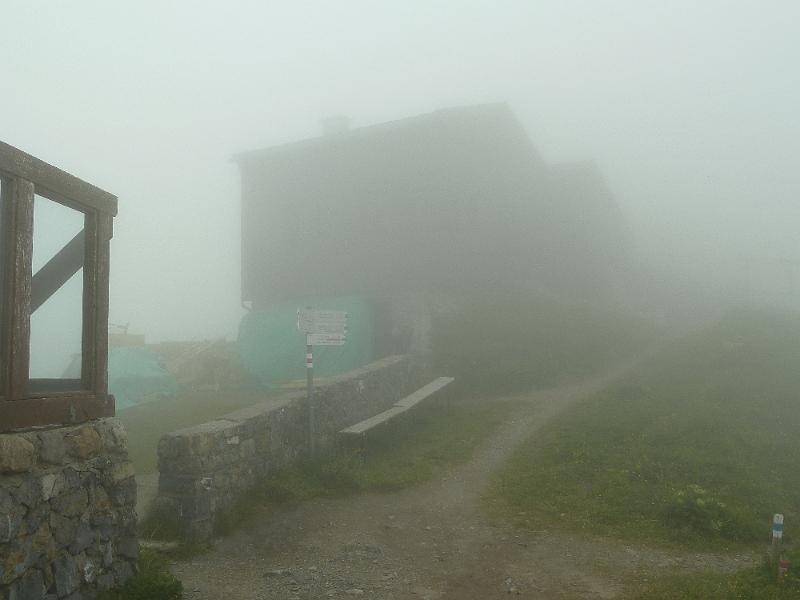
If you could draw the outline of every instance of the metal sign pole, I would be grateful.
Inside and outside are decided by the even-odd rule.
[[[309,444],[309,449],[312,457],[316,457],[316,410],[313,392],[313,346],[307,343],[306,348],[307,398],[309,424],[308,422]]]
[[[307,397],[308,417],[309,452],[312,457],[316,457],[317,447],[317,433],[316,404],[313,391],[313,346],[341,346],[345,344],[347,331],[347,320],[348,316],[345,311],[327,310],[315,310],[308,306],[303,309],[297,309],[297,329],[306,334]]]

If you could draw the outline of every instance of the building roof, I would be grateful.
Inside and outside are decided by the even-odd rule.
[[[522,128],[513,112],[506,103],[489,103],[483,104],[443,108],[428,113],[350,129],[326,135],[322,134],[318,136],[238,153],[232,156],[237,163],[245,163],[282,155],[305,152],[315,147],[337,147],[343,144],[359,143],[360,141],[401,134],[405,131],[430,128],[449,123],[458,123],[462,125],[488,120],[497,121],[507,121],[511,127]]]

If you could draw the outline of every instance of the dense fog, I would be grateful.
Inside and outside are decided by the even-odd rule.
[[[195,600],[365,598],[388,600],[489,600],[493,598],[800,599],[800,235],[800,35],[800,0],[0,0],[0,599]]]
[[[628,226],[637,274],[656,282],[677,281],[670,291],[703,289],[704,297],[797,304],[798,235],[800,173],[794,164],[800,148],[800,90],[796,78],[798,4],[792,1],[560,2],[255,2],[72,2],[5,0],[0,17],[3,92],[0,96],[0,138],[120,196],[113,246],[111,320],[154,341],[235,335],[240,317],[240,176],[233,155],[319,136],[321,118],[346,114],[354,129],[456,106],[505,103],[517,118],[544,164],[549,165],[592,160]],[[503,227],[478,234],[502,239]]]

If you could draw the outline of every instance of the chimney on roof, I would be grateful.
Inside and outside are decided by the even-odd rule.
[[[347,116],[341,115],[335,115],[322,119],[321,123],[323,135],[326,136],[339,135],[348,132],[350,128],[350,120]]]

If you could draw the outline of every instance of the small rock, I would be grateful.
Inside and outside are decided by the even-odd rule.
[[[356,596],[363,595],[365,591],[359,588],[352,588],[345,591],[345,593],[349,595]]]
[[[120,539],[117,543],[117,553],[123,556],[136,560],[139,554],[139,549],[137,537],[127,537]]]
[[[101,447],[101,437],[93,427],[85,426],[66,436],[65,440],[67,451],[69,455],[79,459],[85,459],[97,454]]]
[[[15,525],[10,514],[2,514],[0,517],[0,543],[9,543],[15,533]]]
[[[42,444],[40,453],[42,461],[52,464],[59,465],[63,463],[66,451],[64,441],[63,433],[60,431],[45,431],[38,434]]]
[[[85,489],[79,488],[76,490],[62,494],[51,501],[52,508],[58,513],[64,516],[69,517],[80,515],[86,510],[88,503],[88,496]]]
[[[125,450],[127,447],[127,435],[121,423],[115,419],[105,419],[97,423],[96,429],[102,440],[103,445],[107,450],[118,449]]]
[[[99,591],[104,591],[109,589],[114,586],[114,578],[113,574],[109,573],[105,573],[97,578],[97,587]]]
[[[102,556],[103,566],[107,568],[112,566],[114,561],[114,555],[112,546],[111,542],[108,542],[99,546]]]
[[[80,577],[75,559],[69,555],[62,555],[53,562],[56,589],[59,597],[66,596],[77,590],[80,584]]]
[[[94,563],[90,560],[87,559],[83,566],[83,575],[84,579],[87,583],[91,583],[95,581],[97,574],[97,570]]]
[[[42,499],[45,502],[58,495],[64,490],[66,483],[63,473],[50,473],[43,475],[41,479]]]
[[[118,585],[122,585],[126,581],[135,574],[134,569],[131,563],[120,560],[116,560],[113,566],[113,569],[116,581]]]
[[[42,574],[39,570],[33,569],[28,572],[12,586],[11,591],[10,598],[18,598],[22,599],[33,598],[42,598],[46,592],[46,588]]]
[[[277,568],[268,571],[264,573],[264,577],[279,577],[291,575],[291,570],[286,568]]]
[[[82,521],[79,521],[76,527],[72,541],[69,547],[69,552],[74,555],[84,551],[94,540],[94,535],[92,530],[89,525]]]
[[[35,452],[35,448],[33,444],[27,440],[19,436],[11,435],[0,435],[0,473],[16,473],[29,471],[33,465]]]
[[[112,466],[111,473],[112,478],[115,483],[120,482],[136,475],[133,465],[130,461],[117,462]]]

